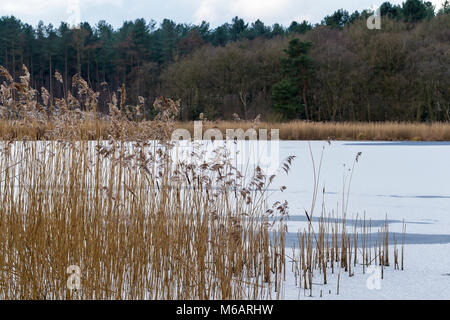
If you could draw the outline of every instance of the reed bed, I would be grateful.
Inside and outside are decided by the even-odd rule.
[[[258,123],[258,129],[279,129],[279,139],[284,140],[345,140],[358,141],[362,140],[383,141],[450,141],[450,123],[446,122],[420,123],[392,122],[319,122],[296,121],[276,123],[262,121]],[[254,127],[254,121],[208,121],[204,126],[204,130],[211,128],[216,128],[225,133],[227,129],[234,129],[241,128],[244,130]],[[193,122],[178,122],[176,127],[187,129],[193,132]]]
[[[96,113],[97,96],[78,75],[73,79],[78,98],[68,93],[67,98],[53,99],[42,89],[43,104],[38,103],[36,91],[29,86],[29,74],[24,66],[24,75],[19,83],[13,81],[5,69],[0,70],[5,79],[0,94],[3,116],[23,128],[30,124],[26,132],[9,134],[0,144],[0,299],[280,299],[285,271],[284,239],[285,229],[281,224],[274,227],[273,220],[282,221],[287,212],[284,205],[270,206],[267,201],[267,191],[275,176],[266,177],[258,167],[244,176],[233,164],[225,149],[215,148],[213,160],[208,160],[201,148],[194,148],[188,157],[175,160],[176,145],[169,139],[179,107],[179,102],[161,97],[152,104],[158,117],[152,122],[139,121],[141,106],[126,106],[124,90],[111,96],[109,124],[105,129],[106,140],[101,138],[102,127]],[[287,158],[284,168],[289,168],[292,160]],[[73,276],[79,275],[79,286]],[[79,266],[80,272],[72,274]]]
[[[198,168],[187,162],[169,166],[170,157],[157,146],[143,147],[137,143],[132,145],[119,142],[91,143],[84,141],[53,141],[45,143],[22,141],[2,144],[0,186],[2,201],[0,207],[0,298],[5,299],[215,299],[276,298],[282,284],[280,280],[284,271],[284,249],[283,230],[274,230],[267,221],[278,215],[277,211],[269,213],[264,210],[265,178],[257,171],[247,184],[233,167],[225,161],[212,164],[202,163]],[[68,276],[66,269],[72,265],[81,267],[81,289],[73,292],[67,290],[66,283]]]
[[[178,157],[178,145],[171,140],[171,133],[180,125],[175,121],[181,103],[160,96],[152,105],[157,116],[151,122],[143,119],[144,99],[139,97],[139,106],[126,105],[126,93],[123,88],[110,96],[108,115],[97,114],[97,95],[78,74],[73,80],[75,96],[68,91],[62,98],[53,97],[43,88],[38,100],[38,92],[29,86],[30,76],[26,68],[19,82],[15,82],[6,70],[0,66],[0,75],[4,80],[0,87],[0,249],[0,299],[279,299],[283,297],[288,258],[292,263],[292,271],[301,288],[312,291],[313,275],[318,272],[327,283],[327,274],[346,272],[352,277],[358,262],[364,268],[376,263],[383,267],[389,266],[389,238],[387,225],[379,231],[377,244],[370,248],[371,226],[364,218],[362,233],[348,233],[346,219],[351,174],[348,181],[347,199],[343,193],[342,221],[327,215],[323,204],[319,225],[312,224],[317,196],[321,164],[314,168],[315,186],[311,210],[305,213],[309,220],[308,228],[298,234],[299,248],[290,258],[286,250],[288,202],[269,203],[268,192],[276,176],[266,176],[259,167],[243,171],[235,165],[227,149],[219,146],[213,150],[213,157],[209,157],[200,145],[194,145],[185,157]],[[404,236],[400,254],[396,243],[393,251],[395,268],[404,268]],[[288,157],[280,166],[288,174],[295,157]],[[73,266],[79,269],[79,282],[73,282]],[[61,75],[56,73],[55,78],[63,84]],[[248,124],[254,128],[258,120]],[[206,126],[212,123],[203,119]]]
[[[297,121],[277,123],[259,122],[256,128],[253,121],[244,121],[240,122],[230,121],[205,121],[203,127],[204,131],[211,128],[218,128],[226,137],[226,129],[241,129],[245,130],[253,128],[270,130],[279,129],[279,139],[284,140],[335,140],[358,141],[450,141],[450,124],[446,122],[420,123],[384,122],[369,123],[361,122],[315,122]],[[0,118],[0,137],[4,139],[19,139],[24,136],[35,136],[35,139],[43,140],[48,139],[42,132],[50,132],[57,126],[57,122],[49,121],[43,123],[32,121],[25,123]],[[108,133],[111,129],[111,121],[103,114],[97,121],[85,121],[82,128],[91,140],[101,139],[107,139]],[[194,122],[176,122],[176,127],[186,129],[193,135]],[[127,127],[130,136],[136,135],[139,129],[135,127]]]
[[[383,280],[385,268],[390,266],[391,256],[394,262],[394,270],[403,270],[405,244],[401,244],[401,254],[399,254],[399,245],[394,237],[394,244],[389,242],[391,238],[387,221],[373,234],[370,220],[360,219],[355,224],[353,233],[349,229],[345,220],[337,219],[333,213],[326,215],[321,215],[319,222],[315,226],[311,224],[302,231],[298,231],[298,246],[293,247],[288,260],[291,264],[291,269],[297,286],[304,291],[304,296],[313,296],[313,283],[326,285],[330,276],[337,275],[341,280],[344,273],[353,278],[356,270],[362,270],[362,274],[366,274],[369,266],[380,267],[381,277]],[[389,247],[393,247],[393,251],[390,255]],[[339,295],[339,280],[337,291]],[[370,240],[375,238],[375,242]]]
[[[313,284],[327,285],[330,275],[337,275],[337,282],[336,295],[340,294],[342,275],[347,274],[349,278],[355,276],[355,270],[361,270],[364,275],[369,266],[380,268],[381,278],[384,279],[384,269],[390,266],[391,256],[394,260],[394,270],[404,270],[406,224],[403,220],[402,228],[401,251],[400,256],[396,238],[394,234],[393,251],[390,256],[389,246],[392,246],[387,215],[383,224],[378,230],[372,231],[372,221],[367,219],[365,214],[361,217],[357,216],[352,222],[353,227],[347,225],[348,206],[352,176],[361,153],[357,154],[352,167],[346,170],[342,191],[342,208],[334,210],[328,213],[323,199],[319,217],[314,220],[319,180],[323,155],[323,150],[317,167],[310,147],[314,171],[314,192],[310,211],[304,211],[308,221],[306,229],[299,230],[297,235],[298,245],[293,247],[289,260],[295,283],[299,290],[303,289],[304,296],[313,296]],[[321,198],[325,199],[325,187]],[[324,293],[320,291],[320,298]]]

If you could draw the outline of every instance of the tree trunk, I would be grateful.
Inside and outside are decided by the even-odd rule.
[[[306,80],[304,80],[303,91],[303,99],[305,106],[306,121],[307,120],[309,120],[309,112],[306,96]]]
[[[52,57],[50,54],[49,61],[49,91],[50,95],[51,95],[55,94],[52,92]]]

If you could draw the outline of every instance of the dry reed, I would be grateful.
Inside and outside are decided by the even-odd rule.
[[[278,129],[280,140],[335,140],[358,141],[450,141],[450,124],[446,122],[420,123],[392,122],[375,122],[371,123],[361,122],[319,122],[293,121],[292,122],[278,123],[259,122],[256,129],[267,129],[269,133],[271,129]],[[30,121],[26,123],[14,121],[3,116],[0,120],[0,137],[4,139],[20,139],[25,135],[40,140],[49,139],[42,133],[51,132],[58,124],[50,120],[44,122]],[[108,133],[113,125],[106,115],[100,115],[96,121],[86,120],[80,129],[92,140],[108,138]],[[254,127],[254,122],[209,121],[205,121],[203,129],[218,128],[226,137],[226,129],[241,129],[246,130]],[[176,122],[176,127],[187,129],[193,136],[193,122]],[[132,136],[137,134],[139,127],[126,127],[127,133]]]
[[[38,102],[37,91],[30,87],[28,70],[24,66],[24,75],[17,84],[3,67],[0,72],[5,79],[0,89],[0,101],[3,120],[0,125],[0,197],[0,299],[254,299],[281,298],[285,273],[285,229],[282,221],[287,214],[287,204],[276,203],[270,208],[267,202],[267,191],[274,178],[264,175],[259,167],[245,176],[234,166],[226,151],[216,147],[214,160],[206,160],[204,150],[194,148],[189,157],[175,162],[174,153],[177,149],[170,139],[180,103],[163,97],[157,99],[153,106],[158,115],[154,121],[142,121],[143,98],[138,106],[126,106],[126,93],[123,88],[111,96],[108,119],[101,119],[96,111],[98,94],[92,91],[81,77],[75,76],[73,80],[76,98],[69,92],[62,98],[52,97],[42,88],[42,103]],[[69,266],[78,266],[81,272],[80,286],[74,289],[67,286]],[[287,159],[284,165],[289,169],[292,159]],[[281,222],[275,227],[273,220]]]
[[[43,88],[40,95],[29,85],[30,77],[26,67],[19,83],[15,82],[6,70],[0,67],[0,76],[6,80],[0,85],[0,241],[0,299],[279,299],[283,295],[286,276],[286,227],[284,222],[288,214],[287,202],[269,205],[266,196],[275,176],[266,176],[258,166],[252,173],[243,174],[233,163],[226,149],[216,148],[214,160],[206,160],[205,151],[195,146],[186,160],[176,161],[173,154],[178,149],[170,139],[171,134],[180,124],[175,121],[181,103],[162,97],[155,100],[153,107],[158,116],[152,121],[143,121],[144,98],[139,97],[139,106],[126,105],[126,93],[124,88],[111,95],[108,116],[97,113],[97,95],[79,75],[73,78],[75,97],[68,90],[62,98],[53,97]],[[311,210],[305,213],[309,223],[306,229],[298,234],[298,249],[293,251],[291,261],[296,283],[313,295],[313,277],[318,273],[326,284],[328,271],[338,274],[338,295],[342,270],[352,276],[358,263],[364,268],[378,262],[382,268],[389,265],[389,233],[387,221],[380,231],[380,238],[371,250],[371,223],[359,218],[363,231],[359,235],[355,225],[353,238],[347,228],[347,213],[351,174],[343,188],[341,220],[336,212],[327,215],[323,204],[318,225],[313,225],[322,157],[316,169],[314,160],[314,190]],[[281,124],[226,122],[214,123],[204,120],[206,130],[208,126],[278,128],[282,139],[404,139],[449,139],[450,130],[446,124],[319,124],[300,122]],[[72,265],[80,266],[81,282],[78,290],[67,290],[67,268]],[[404,269],[404,234],[403,233],[400,269]],[[292,164],[293,157],[289,157],[282,166],[287,172]],[[398,266],[398,252],[394,248],[395,261]],[[62,78],[56,74],[56,79],[62,83]]]
[[[423,123],[389,122],[374,122],[370,123],[362,122],[322,122],[290,121],[292,122],[279,123],[259,122],[257,126],[260,129],[267,129],[270,133],[270,129],[279,129],[279,136],[281,140],[349,140],[398,141],[450,141],[450,123],[445,122]],[[254,127],[254,123],[249,121],[209,121],[204,124],[204,130],[211,128],[216,128],[225,133],[225,129],[241,128],[244,130]],[[193,132],[193,122],[178,122],[176,127],[188,129]]]
[[[358,153],[355,158],[353,165],[347,172],[344,181],[342,196],[342,213],[333,212],[327,214],[325,210],[324,199],[322,205],[322,210],[318,219],[313,224],[314,209],[317,196],[313,194],[311,212],[305,212],[307,218],[308,226],[302,231],[298,231],[298,250],[293,250],[291,261],[296,284],[306,292],[307,288],[312,296],[313,273],[318,272],[322,274],[321,284],[326,285],[328,269],[333,274],[337,271],[337,283],[336,294],[339,295],[341,288],[341,272],[347,273],[349,277],[355,276],[355,268],[360,267],[364,275],[367,266],[381,267],[381,278],[384,278],[384,269],[389,266],[389,249],[390,243],[389,222],[387,218],[377,232],[377,237],[373,245],[374,253],[373,260],[371,255],[372,221],[367,221],[364,213],[363,219],[356,216],[353,227],[347,226],[348,203],[350,192],[350,186],[355,165],[362,154]],[[320,169],[324,151],[322,150],[319,166],[315,167],[315,161],[311,151],[314,172],[314,192],[317,193],[320,174]],[[401,264],[403,269],[404,244],[405,240],[406,225],[403,221],[402,240]],[[398,251],[395,239],[393,252],[395,264],[394,269],[398,270]],[[325,189],[323,189],[323,197],[325,194]],[[353,230],[353,234],[348,233]]]

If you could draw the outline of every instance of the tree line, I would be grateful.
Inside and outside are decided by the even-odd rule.
[[[407,0],[400,6],[386,2],[381,5],[382,30],[368,30],[366,20],[373,13],[367,10],[350,13],[342,9],[324,18],[319,24],[313,25],[307,22],[292,22],[287,28],[277,23],[269,27],[259,20],[249,24],[239,17],[214,29],[206,22],[196,25],[182,24],[166,19],[158,26],[155,21],[142,19],[127,21],[116,30],[104,20],[93,26],[86,22],[74,29],[64,22],[58,27],[40,22],[36,28],[13,17],[0,17],[0,64],[7,68],[16,80],[21,75],[22,65],[26,65],[30,72],[32,85],[39,90],[43,86],[55,97],[64,96],[64,91],[71,88],[72,75],[80,74],[93,89],[100,92],[100,110],[106,110],[112,92],[125,85],[129,104],[136,103],[139,95],[147,99],[146,117],[152,117],[150,106],[155,97],[162,95],[182,99],[180,120],[197,119],[201,112],[210,119],[230,119],[235,112],[246,120],[260,114],[268,120],[305,119],[319,121],[450,121],[449,89],[450,83],[450,6],[447,0],[437,13],[429,1]],[[63,85],[53,77],[56,70],[65,78]]]

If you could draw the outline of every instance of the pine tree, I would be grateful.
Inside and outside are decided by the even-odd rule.
[[[312,42],[303,42],[298,39],[294,39],[289,42],[288,48],[284,50],[287,56],[281,59],[281,66],[283,77],[281,81],[274,85],[272,92],[273,109],[282,114],[285,118],[290,119],[299,117],[302,112],[304,117],[309,121],[310,115],[307,99],[307,94],[308,80],[311,76],[313,72],[313,64],[311,58],[307,55],[312,46]]]

